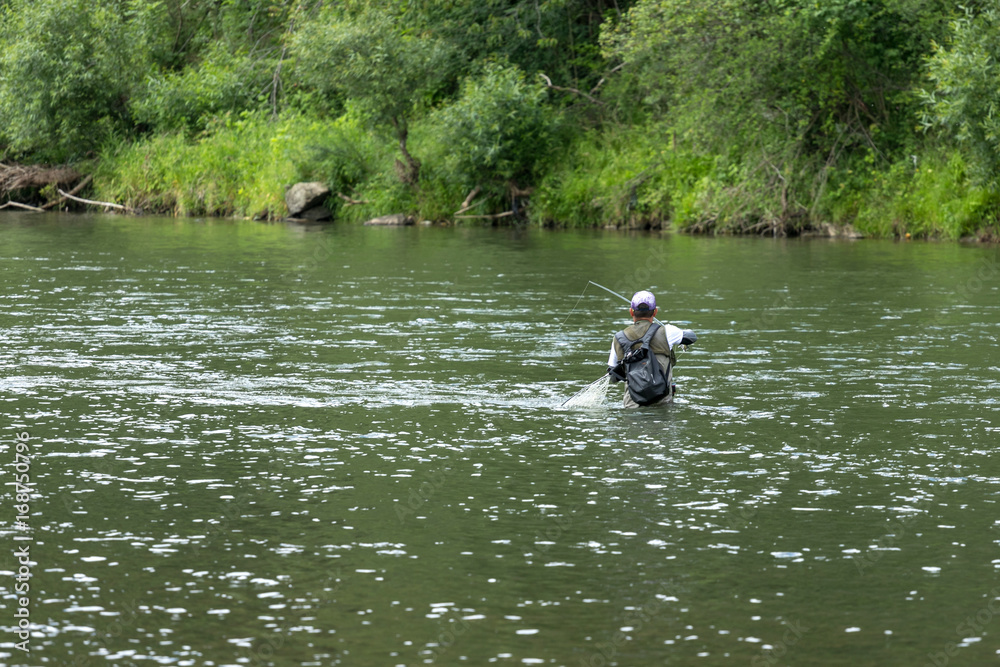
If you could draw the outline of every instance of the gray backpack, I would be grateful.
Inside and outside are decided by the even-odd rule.
[[[640,406],[650,405],[663,399],[670,391],[667,375],[650,348],[650,343],[653,337],[660,328],[660,324],[653,322],[642,339],[631,340],[626,337],[623,330],[615,334],[615,338],[622,347],[623,355],[620,365],[624,372],[628,390],[633,400]],[[638,342],[642,343],[637,349],[631,349]]]

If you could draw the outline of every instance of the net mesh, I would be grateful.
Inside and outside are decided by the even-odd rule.
[[[576,408],[590,408],[597,407],[603,404],[606,394],[606,390],[610,383],[610,377],[606,375],[592,383],[563,403],[561,407]]]

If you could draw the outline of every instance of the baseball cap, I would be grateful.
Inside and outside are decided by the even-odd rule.
[[[653,311],[657,308],[655,297],[651,292],[643,290],[635,293],[632,297],[631,302],[631,309],[637,312],[644,311]]]

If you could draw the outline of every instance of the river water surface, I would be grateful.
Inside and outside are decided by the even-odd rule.
[[[866,241],[728,239],[503,229],[314,227],[227,221],[9,215],[0,220],[2,460],[0,662],[11,665],[808,665],[984,665],[1000,663],[1000,261],[996,247]],[[600,406],[569,410],[558,405],[603,372],[613,332],[627,324],[627,305],[587,281],[625,293],[651,287],[661,304],[660,318],[699,333],[699,343],[678,355],[679,399],[668,408],[625,411],[617,384]],[[33,488],[21,526],[14,477],[19,461]],[[15,592],[19,548],[30,547],[30,591]],[[16,455],[19,434],[27,433],[27,465]],[[31,621],[26,645],[16,630],[25,613]]]

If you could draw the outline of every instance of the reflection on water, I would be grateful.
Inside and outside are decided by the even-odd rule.
[[[12,216],[1,229],[4,342],[0,363],[6,424],[0,453],[13,468],[17,432],[31,435],[31,655],[17,650],[14,578],[0,585],[7,614],[0,660],[11,665],[117,664],[250,665],[583,664],[988,664],[1000,659],[1000,557],[997,342],[1000,274],[996,249],[945,245],[668,237],[482,229],[303,227],[230,222]],[[699,343],[679,356],[677,403],[666,409],[623,411],[617,384],[596,409],[559,409],[559,404],[602,373],[611,336],[628,315],[612,296],[584,288],[590,279],[622,291],[653,287],[664,318],[699,332]],[[0,531],[15,545],[15,487],[5,489]],[[13,547],[4,549],[0,571],[17,574]]]

